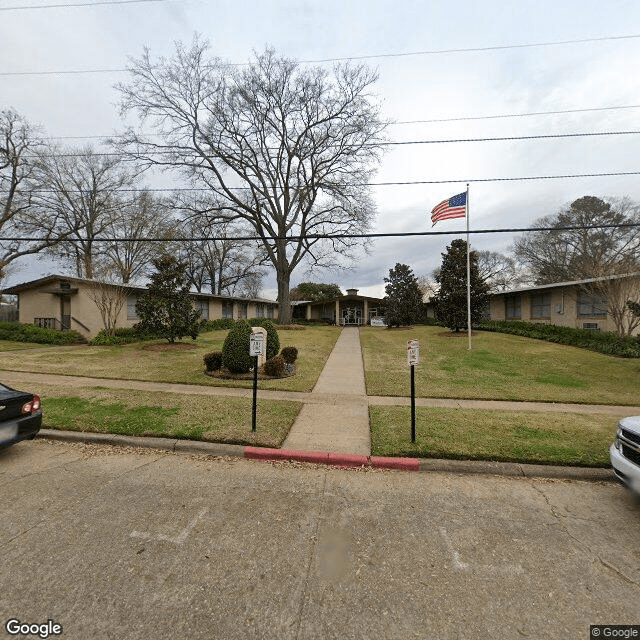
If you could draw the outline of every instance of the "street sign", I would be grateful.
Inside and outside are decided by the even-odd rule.
[[[419,364],[419,339],[407,340],[407,360],[408,366],[413,366]]]
[[[250,356],[257,356],[264,355],[265,351],[265,343],[264,338],[262,334],[257,333],[250,336]]]

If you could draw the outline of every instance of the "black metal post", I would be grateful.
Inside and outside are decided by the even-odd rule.
[[[416,438],[416,421],[415,398],[415,372],[414,374],[415,366],[411,364],[411,430],[411,442],[415,444]]]
[[[258,357],[257,354],[254,358],[254,369],[253,392],[252,420],[252,432],[256,432],[257,402],[257,384],[258,376],[257,378],[258,366]]]

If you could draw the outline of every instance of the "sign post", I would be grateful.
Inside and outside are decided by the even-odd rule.
[[[250,354],[254,359],[253,401],[252,406],[252,432],[256,432],[257,428],[256,424],[257,418],[257,382],[258,364],[259,356],[264,355],[265,351],[265,343],[263,333],[253,333],[250,337]]]
[[[407,362],[410,368],[411,405],[411,442],[415,444],[416,438],[416,421],[415,398],[415,367],[419,362],[419,339],[407,340]]]

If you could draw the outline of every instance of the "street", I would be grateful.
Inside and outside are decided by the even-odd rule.
[[[264,463],[235,458],[210,458],[153,451],[37,440],[20,444],[0,454],[1,569],[0,609],[3,634],[9,618],[33,625],[53,621],[62,626],[62,638],[273,638],[284,639],[339,638],[589,638],[589,624],[640,624],[640,503],[615,482],[588,482],[332,468],[294,463]]]

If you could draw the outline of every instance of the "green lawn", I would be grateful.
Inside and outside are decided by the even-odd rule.
[[[393,331],[369,327],[361,329],[361,337],[368,395],[409,396],[409,369],[406,363],[406,340],[419,338],[421,362],[416,368],[416,395],[426,397],[519,400],[632,405],[640,404],[640,360],[616,358],[573,347],[499,333],[477,332],[473,337],[473,349],[469,351],[466,336],[449,338],[447,329],[422,326],[406,331]]]
[[[418,407],[416,418],[416,444],[411,443],[410,407],[385,407],[371,406],[370,411],[372,447],[372,455],[421,457],[459,459],[476,459],[530,463],[605,467],[609,465],[608,449],[614,438],[617,421],[616,416],[576,414],[450,409]]]
[[[50,373],[94,377],[197,384],[201,385],[235,387],[251,387],[252,381],[227,381],[204,376],[203,355],[208,352],[221,349],[228,331],[221,330],[201,334],[195,342],[197,349],[184,351],[152,351],[149,347],[159,341],[132,344],[128,345],[95,347],[87,346],[70,347],[52,352],[9,354],[3,356],[0,365],[0,369],[40,373]],[[334,327],[311,327],[304,330],[289,330],[279,331],[281,347],[294,346],[298,348],[297,373],[292,377],[278,380],[260,381],[260,388],[265,389],[296,391],[311,391],[341,331]],[[186,343],[191,344],[191,340],[187,338]]]
[[[251,433],[251,400],[242,398],[225,398],[107,389],[100,387],[85,387],[75,388],[71,391],[58,387],[44,385],[40,388],[43,410],[43,427],[47,428],[142,436],[156,436],[273,447],[280,447],[301,408],[301,403],[293,402],[259,400],[257,414],[257,433]]]
[[[51,345],[36,343],[28,343],[5,340],[0,340],[0,352],[17,351],[22,350],[26,350],[52,347],[56,345]]]

